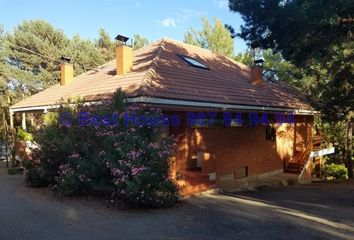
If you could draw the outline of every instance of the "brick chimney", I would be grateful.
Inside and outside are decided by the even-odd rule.
[[[254,85],[262,86],[263,84],[263,66],[255,65],[253,66],[251,66],[251,70],[250,79],[251,83]]]
[[[61,72],[60,85],[63,86],[67,85],[71,83],[73,79],[73,66],[74,65],[70,64],[71,59],[67,57],[63,57],[60,59],[64,62],[61,63]]]
[[[121,35],[118,35],[115,39],[117,40],[117,44],[115,52],[116,54],[116,71],[117,75],[121,75],[130,72],[132,68],[133,64],[133,54],[132,47],[126,44],[129,38]]]
[[[260,59],[256,59],[254,60],[254,64],[251,68],[250,80],[253,85],[262,86],[263,86],[263,67],[264,61],[261,57]]]

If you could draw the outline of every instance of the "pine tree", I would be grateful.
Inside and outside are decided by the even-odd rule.
[[[65,51],[66,55],[70,57],[74,66],[75,75],[85,72],[98,66],[104,63],[105,61],[104,57],[99,50],[91,40],[85,40],[81,38],[77,33],[70,42],[69,47]]]
[[[343,0],[334,1],[312,0],[275,1],[271,0],[230,0],[230,9],[240,13],[245,23],[241,27],[241,33],[238,35],[250,44],[256,44],[263,48],[271,48],[280,52],[284,58],[303,70],[307,76],[306,89],[313,97],[318,99],[318,107],[324,114],[325,119],[332,121],[347,121],[347,133],[346,161],[349,177],[353,179],[352,160],[352,124],[354,116],[354,42],[352,27],[351,15],[354,11],[354,2]]]
[[[134,37],[133,48],[135,50],[141,48],[149,44],[151,42],[146,38],[144,37],[139,34],[134,34],[134,35],[133,39]]]
[[[69,45],[69,40],[60,29],[55,29],[48,23],[42,20],[31,20],[29,21],[25,21],[15,28],[12,34],[7,34],[5,44],[7,50],[6,54],[7,62],[5,69],[5,73],[6,77],[24,85],[24,92],[26,89],[29,94],[34,93],[57,82],[59,78],[59,65],[58,60],[64,52],[65,48]]]
[[[106,30],[102,28],[100,28],[99,33],[99,37],[97,41],[97,46],[99,49],[105,61],[109,61],[114,59],[114,52],[115,44],[113,40],[111,38],[108,32],[104,31]]]
[[[234,53],[234,42],[231,35],[230,31],[225,26],[218,18],[214,17],[214,25],[213,27],[205,17],[201,18],[204,27],[200,30],[191,29],[185,33],[184,42],[190,44],[194,45],[211,50],[212,51],[228,57],[233,57]]]

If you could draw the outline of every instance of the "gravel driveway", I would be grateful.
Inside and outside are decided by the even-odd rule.
[[[42,189],[32,189],[24,187],[23,176],[12,176],[2,173],[0,177],[0,239],[9,240],[36,239],[34,240],[81,239],[85,240],[94,239],[238,239],[321,239],[354,239],[354,184],[314,184],[303,186],[272,189],[228,195],[204,195],[187,199],[177,207],[172,209],[141,211],[126,211],[106,208],[102,205],[82,199],[58,198]]]

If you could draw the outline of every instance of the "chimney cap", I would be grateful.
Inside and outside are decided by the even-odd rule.
[[[71,62],[71,58],[67,56],[61,56],[61,58],[60,59],[67,63],[70,63]]]
[[[266,62],[262,59],[256,59],[258,60],[254,60],[255,65],[262,66],[263,66],[263,63]]]
[[[129,39],[130,38],[122,35],[117,35],[115,38],[116,40],[121,42],[126,43]]]

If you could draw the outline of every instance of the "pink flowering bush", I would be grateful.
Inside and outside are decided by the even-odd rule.
[[[102,153],[101,157],[110,171],[113,178],[113,183],[115,187],[114,198],[122,199],[135,207],[149,207],[172,206],[175,204],[178,198],[178,190],[175,185],[171,180],[169,176],[169,159],[175,146],[174,139],[169,137],[161,138],[161,134],[158,128],[152,127],[137,127],[133,128],[125,128],[123,132],[109,138],[104,139],[111,142],[107,144],[114,146],[114,151]]]
[[[123,114],[145,115],[150,118],[162,115],[160,111],[153,109],[145,109],[135,106],[124,106],[124,96],[118,91],[113,97],[113,101],[99,108],[89,107],[78,104],[76,108],[62,107],[57,115],[51,118],[51,122],[47,124],[35,138],[40,146],[40,153],[36,160],[40,163],[39,168],[47,183],[56,191],[63,195],[94,195],[98,194],[108,196],[114,201],[123,201],[134,207],[171,207],[178,201],[178,190],[169,175],[170,158],[175,147],[175,139],[171,136],[163,136],[160,126],[144,126],[137,124],[131,124],[127,126],[123,123]],[[59,117],[61,112],[68,112],[75,116],[82,110],[103,115],[110,115],[114,112],[120,114],[116,125],[99,125],[91,124],[87,126],[80,126],[76,120],[70,126],[59,123]]]

